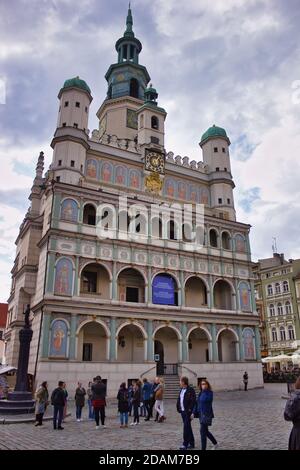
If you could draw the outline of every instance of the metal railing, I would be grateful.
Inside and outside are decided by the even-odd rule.
[[[164,364],[164,375],[178,375],[178,364]]]

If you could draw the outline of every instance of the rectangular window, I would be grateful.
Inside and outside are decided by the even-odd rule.
[[[216,147],[214,147],[214,153],[217,153],[218,152],[218,148]]]
[[[64,107],[68,107],[69,103],[69,101],[65,101],[64,106]]]
[[[222,204],[222,198],[218,198],[218,203],[221,204]]]
[[[58,166],[61,166],[62,164],[62,160],[59,160],[58,162]]]
[[[151,136],[150,139],[151,143],[153,143],[159,145],[159,138],[155,137],[156,136]]]
[[[219,167],[216,167],[216,171],[219,172]]]
[[[231,199],[227,198],[227,204],[230,204],[230,200]]]
[[[86,293],[96,293],[97,291],[97,273],[95,272],[85,272],[83,276],[83,292]]]
[[[60,182],[60,176],[57,176],[56,178],[56,182]]]
[[[75,105],[77,108],[80,108],[80,102],[76,102]]]
[[[85,111],[87,114],[88,111],[88,107],[86,105],[85,107]]]
[[[62,127],[66,127],[66,123],[64,122],[62,125]]]
[[[224,153],[226,153],[226,150],[223,146],[222,151]]]
[[[83,351],[82,360],[85,361],[92,361],[92,354],[93,344],[91,343],[83,343]]]
[[[139,288],[135,287],[126,287],[126,301],[129,302],[139,302]]]
[[[78,128],[78,123],[75,123],[73,124],[74,128]]]
[[[224,171],[228,172],[227,171],[227,167],[224,167]]]
[[[71,160],[71,167],[75,167],[75,161],[73,160]]]

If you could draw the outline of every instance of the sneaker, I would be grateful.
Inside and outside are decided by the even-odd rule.
[[[106,429],[106,425],[102,425],[102,428],[105,429]]]
[[[75,421],[79,422],[82,420],[78,419]]]
[[[179,447],[179,450],[187,450],[187,447],[183,445]]]
[[[99,429],[99,426],[95,425],[97,426],[94,428]]]
[[[124,425],[120,425],[120,428],[124,428],[125,426]]]
[[[63,430],[64,428],[60,426],[61,427],[56,428],[59,430]]]
[[[130,422],[130,426],[133,426],[137,423],[132,422],[131,424]]]
[[[125,424],[124,427],[127,428],[128,428],[128,424]]]
[[[219,445],[218,447],[218,443],[214,445],[213,444],[212,450],[214,450],[218,449]]]

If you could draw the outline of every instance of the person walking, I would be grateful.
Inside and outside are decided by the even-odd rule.
[[[92,391],[91,389],[93,382],[89,382],[88,385],[87,391],[88,403],[89,412],[88,417],[90,420],[94,420],[95,419],[94,408],[93,410],[92,399]],[[94,380],[95,382],[95,379]]]
[[[248,381],[248,374],[246,370],[243,375],[244,389],[244,391],[247,391]]]
[[[151,384],[150,402],[149,405],[149,417],[152,418],[153,418],[153,410],[155,402],[155,390],[158,385],[158,383],[157,385],[154,379]]]
[[[65,396],[65,403],[63,411],[63,421],[61,422],[65,422],[65,420],[67,413],[67,406],[68,396],[68,392],[66,388],[66,384],[64,381],[63,386],[63,388]]]
[[[293,427],[290,434],[289,439],[288,446],[288,450],[300,450],[300,377],[298,377],[295,384],[295,388],[294,392],[291,392],[291,396],[287,401],[284,412],[284,420],[293,422]]]
[[[164,391],[164,383],[162,378],[157,377],[157,381],[158,385],[155,390],[155,403],[154,408],[158,414],[159,419],[154,420],[160,422],[158,423],[163,423],[166,418],[165,419],[164,412],[164,405],[163,401]]]
[[[117,396],[118,404],[118,411],[120,414],[120,428],[127,428],[128,426],[128,413],[129,409],[128,394],[128,390],[126,387],[126,385],[124,381],[120,386]]]
[[[200,386],[200,390],[194,412],[192,416],[193,418],[196,412],[199,415],[200,427],[201,444],[202,450],[206,450],[207,442],[207,437],[213,444],[213,450],[217,449],[217,441],[213,435],[209,432],[208,427],[212,425],[212,420],[214,416],[212,405],[213,399],[213,394],[210,383],[206,379],[202,379]]]
[[[95,383],[93,384],[91,388],[92,392],[92,402],[95,414],[96,429],[99,429],[99,416],[100,414],[102,427],[105,428],[105,414],[106,398],[105,400],[106,394],[106,388],[103,382],[102,381],[100,376],[95,377]]]
[[[47,407],[49,403],[49,395],[46,381],[44,381],[40,386],[37,391],[36,394],[36,402],[35,407],[36,421],[35,426],[41,426],[43,423],[43,417]]]
[[[64,407],[65,407],[66,397],[64,389],[64,384],[63,380],[58,382],[58,387],[52,392],[51,399],[51,403],[54,407],[53,416],[53,426],[54,430],[58,429],[59,430],[63,430],[64,428],[60,425],[62,424]]]
[[[128,395],[129,411],[129,416],[131,416],[132,412],[132,404],[133,390],[133,386],[132,382],[131,382],[128,388]]]
[[[140,424],[139,423],[139,408],[141,400],[141,393],[140,382],[138,381],[134,382],[133,383],[133,389],[132,404],[133,408],[134,418],[133,423],[132,421],[131,426]]]
[[[81,421],[82,411],[83,406],[84,408],[85,402],[85,398],[86,392],[84,388],[83,386],[82,388],[82,383],[78,382],[78,387],[76,388],[75,395],[76,414],[76,418],[77,422],[80,422]]]
[[[150,419],[150,402],[152,387],[150,383],[148,382],[147,378],[144,378],[143,380],[142,393],[142,398],[146,413],[145,421],[149,421]]]
[[[177,410],[181,415],[183,423],[183,443],[179,450],[195,449],[195,441],[191,424],[196,403],[196,395],[195,391],[193,387],[189,386],[189,382],[188,378],[183,376],[180,380],[180,385],[181,389],[177,401]]]

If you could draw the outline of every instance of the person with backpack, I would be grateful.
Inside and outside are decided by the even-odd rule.
[[[35,426],[41,426],[43,423],[43,417],[47,407],[49,403],[48,398],[49,400],[49,395],[46,381],[44,381],[38,389],[36,393],[36,406],[35,404],[36,421]]]
[[[101,423],[104,429],[106,427],[105,424],[105,417],[106,395],[106,388],[103,382],[102,381],[100,376],[95,377],[95,383],[91,386],[92,396],[92,402],[94,410],[95,415],[96,429],[99,429],[99,414],[101,417]]]
[[[61,430],[65,429],[61,426],[63,418],[63,413],[66,401],[66,398],[64,388],[64,384],[63,380],[58,382],[58,387],[52,392],[51,399],[51,404],[52,404],[54,408],[53,415],[53,426],[54,430],[59,429],[57,430]]]
[[[122,382],[120,386],[117,396],[118,404],[118,411],[120,414],[120,428],[127,428],[128,426],[128,413],[129,409],[128,392],[125,382]]]
[[[287,401],[284,412],[284,420],[293,422],[293,427],[290,434],[289,439],[288,446],[288,450],[300,450],[300,377],[298,377],[295,384],[295,388],[294,392],[291,392],[291,396]]]

